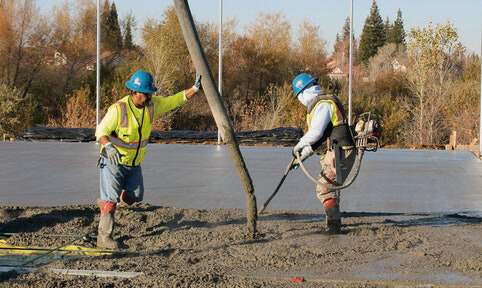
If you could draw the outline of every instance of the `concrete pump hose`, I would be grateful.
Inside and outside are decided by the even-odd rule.
[[[308,171],[300,159],[300,154],[296,152],[296,157],[299,164],[299,165],[308,178],[316,184],[321,186],[329,190],[339,190],[344,189],[350,186],[356,178],[358,176],[361,165],[362,160],[364,153],[364,148],[358,148],[358,154],[357,161],[354,172],[352,176],[345,184],[341,185],[328,185],[324,183],[322,183],[313,177]],[[326,175],[324,178],[327,179]]]

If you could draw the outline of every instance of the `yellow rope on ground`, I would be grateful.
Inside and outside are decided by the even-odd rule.
[[[25,255],[42,254],[52,248],[46,248],[23,246],[17,246],[9,245],[6,240],[0,238],[0,256],[19,255]],[[93,257],[106,255],[110,255],[115,251],[108,251],[100,249],[84,247],[76,245],[67,245],[57,250],[59,254],[72,254],[88,256]]]

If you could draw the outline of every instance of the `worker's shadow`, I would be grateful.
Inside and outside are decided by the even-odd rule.
[[[14,233],[37,232],[48,227],[53,227],[59,224],[65,224],[71,221],[79,221],[83,222],[79,224],[83,227],[92,227],[95,217],[99,212],[97,207],[76,208],[68,207],[68,209],[61,207],[46,208],[51,210],[47,212],[34,214],[36,208],[30,207],[28,208],[3,209],[1,212],[1,219],[3,220],[0,224],[0,233]],[[72,233],[78,233],[78,230],[73,230]],[[66,233],[65,228],[64,227],[62,233]],[[69,225],[63,225],[68,229]],[[78,223],[76,226],[78,229]]]
[[[417,226],[439,226],[437,227],[459,224],[482,224],[482,218],[466,216],[462,214],[453,213],[449,214],[443,212],[427,213],[379,213],[357,212],[345,212],[341,214],[343,218],[353,218],[376,217],[386,217],[384,218],[380,218],[380,221],[376,222],[378,224],[402,227]],[[344,225],[349,228],[356,228],[361,226],[373,224],[374,222],[365,222],[362,221]]]
[[[186,220],[184,212],[178,212],[173,215],[169,220],[160,222],[150,226],[148,226],[142,236],[156,236],[168,231],[173,232],[171,231],[187,230],[193,228],[215,228],[219,226],[229,225],[236,224],[245,224],[247,219],[243,218],[232,219],[221,221],[216,221],[190,220]],[[146,212],[150,212],[158,210],[164,208],[161,206],[150,206],[146,207],[132,207],[128,208],[137,213],[142,214]],[[122,236],[125,238],[120,238],[120,240],[124,240],[132,237],[128,236]]]
[[[366,229],[376,231],[378,226],[382,225],[402,227],[415,226],[442,226],[458,224],[482,224],[482,218],[470,217],[458,214],[453,214],[435,213],[427,214],[415,213],[411,214],[403,213],[363,212],[341,212],[342,222],[342,226],[341,235],[346,235],[361,229]],[[262,222],[277,221],[295,221],[305,223],[313,223],[315,226],[319,224],[320,229],[313,229],[307,232],[302,235],[319,234],[334,235],[329,233],[323,228],[326,219],[323,213],[305,213],[301,212],[290,213],[288,212],[272,213],[265,215],[262,214],[258,216],[258,221]],[[294,227],[290,230],[310,230],[300,224],[299,227]],[[355,221],[342,221],[350,218]],[[361,219],[358,222],[356,218]]]

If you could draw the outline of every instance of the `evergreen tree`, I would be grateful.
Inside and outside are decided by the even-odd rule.
[[[378,50],[378,48],[384,45],[386,40],[386,36],[383,21],[380,15],[378,7],[375,0],[374,0],[371,8],[370,15],[366,18],[365,22],[360,39],[360,43],[358,55],[358,59],[361,64],[366,64],[369,58],[376,54]]]
[[[405,34],[403,22],[402,17],[402,13],[399,8],[397,13],[397,17],[393,24],[390,30],[387,34],[387,43],[404,44],[405,44]]]
[[[105,40],[105,49],[117,51],[122,49],[122,37],[120,27],[118,20],[118,16],[116,8],[115,3],[112,3],[109,12],[105,21],[105,32],[104,36]]]
[[[348,16],[345,21],[345,23],[342,29],[342,39],[347,39],[349,37],[350,31],[350,19]]]
[[[132,38],[132,23],[131,19],[133,18],[128,18],[126,23],[125,25],[125,29],[124,44],[123,44],[125,49],[133,49],[134,47],[133,41]]]
[[[386,39],[388,39],[389,36],[393,27],[392,26],[390,23],[390,22],[388,15],[384,23],[384,27]],[[386,43],[388,43],[388,40],[386,40]]]
[[[102,48],[106,47],[106,35],[108,34],[107,27],[107,20],[110,13],[110,5],[109,0],[105,0],[101,8],[101,13],[100,17],[101,23],[101,40]]]
[[[349,45],[350,37],[349,39],[350,31],[350,19],[348,16],[345,21],[344,25],[342,29],[342,34],[341,38],[337,32],[334,50],[332,57],[337,63],[338,65],[345,66],[349,65]],[[356,57],[357,53],[356,46],[356,42],[352,34],[353,46],[353,63],[355,66],[357,61]]]
[[[341,40],[339,35],[337,32],[334,46],[336,47],[339,43]]]

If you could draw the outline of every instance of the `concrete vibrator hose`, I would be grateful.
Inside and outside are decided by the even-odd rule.
[[[307,177],[316,184],[321,186],[329,190],[339,190],[344,189],[350,186],[354,181],[358,175],[360,170],[362,160],[364,153],[364,148],[358,148],[357,160],[354,172],[352,176],[345,184],[339,183],[334,180],[329,179],[328,177],[321,172],[321,176],[330,183],[331,181],[332,185],[328,185],[319,181],[312,176],[301,161],[300,158],[300,154],[296,152],[296,158],[298,161],[300,167]],[[337,146],[335,149],[339,149]]]
[[[300,158],[300,154],[298,151],[296,154],[296,158],[298,162],[300,167],[307,177],[316,184],[321,186],[329,190],[339,190],[344,189],[350,186],[354,181],[358,175],[360,170],[362,160],[365,151],[376,152],[379,146],[379,141],[377,137],[370,135],[366,135],[365,133],[361,133],[361,134],[355,137],[356,146],[351,149],[358,149],[357,160],[354,171],[352,176],[345,184],[339,183],[334,180],[329,179],[323,172],[320,173],[323,178],[333,185],[327,185],[326,183],[322,183],[312,176],[306,168]],[[369,141],[375,143],[375,147],[368,149],[367,146]],[[334,149],[340,149],[339,145],[335,145]]]

